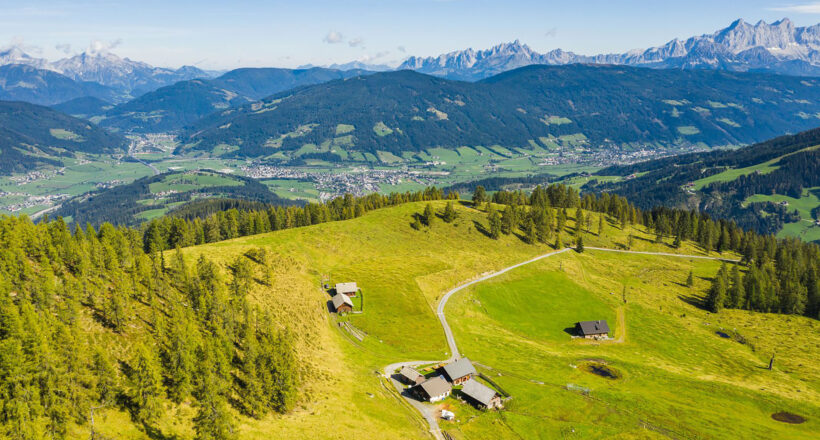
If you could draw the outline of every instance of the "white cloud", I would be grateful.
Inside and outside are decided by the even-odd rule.
[[[93,40],[89,45],[86,51],[90,54],[97,54],[106,53],[114,49],[122,44],[122,39],[117,39],[109,42],[105,42],[100,40]]]
[[[557,35],[557,29],[558,28],[554,27],[545,32],[545,36],[548,37],[556,37]]]
[[[352,47],[363,47],[364,42],[362,38],[358,37],[357,37],[348,41],[349,46]]]
[[[768,8],[774,11],[788,12],[802,14],[820,14],[820,2],[814,2],[810,3],[775,7]]]
[[[61,43],[55,45],[55,49],[67,55],[71,53],[71,44],[67,43]]]
[[[344,40],[344,36],[340,33],[336,31],[329,31],[327,35],[325,36],[323,40],[325,43],[332,44],[336,44],[340,43]]]
[[[405,46],[399,46],[398,45],[397,50],[402,53],[406,53],[406,49]]]
[[[11,39],[10,43],[0,49],[5,50],[10,49],[15,47],[26,53],[39,55],[42,54],[42,48],[38,46],[29,44],[26,43],[24,38],[20,36],[16,36]]]

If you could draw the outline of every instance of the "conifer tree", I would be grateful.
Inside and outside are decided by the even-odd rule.
[[[726,265],[724,264],[720,269],[713,282],[708,295],[706,305],[709,310],[715,313],[719,312],[723,308],[726,301],[728,280]]]
[[[432,206],[432,204],[428,203],[425,207],[423,215],[424,222],[426,226],[431,227],[433,224],[435,220],[435,212]]]
[[[526,242],[530,244],[535,244],[537,240],[535,225],[531,217],[529,217],[525,222],[524,229]]]
[[[476,208],[487,199],[486,192],[484,186],[478,185],[475,189],[472,198],[473,203]]]
[[[691,288],[694,284],[694,279],[693,272],[694,271],[690,270],[686,281],[686,286]]]
[[[576,250],[579,254],[584,252],[584,246],[583,235],[579,235],[577,238],[576,243]]]
[[[741,308],[745,300],[745,291],[742,277],[738,265],[734,265],[731,274],[731,286],[726,303],[726,307],[733,308]]]
[[[490,237],[497,240],[500,236],[502,228],[502,222],[501,217],[496,210],[490,207],[488,215],[488,219],[489,227]]]
[[[515,222],[515,215],[513,207],[508,204],[501,215],[501,231],[503,234],[508,235],[512,233],[514,228]]]
[[[162,400],[164,393],[162,382],[161,368],[153,350],[144,344],[140,344],[132,367],[133,371],[134,392],[133,399],[137,407],[137,416],[139,421],[152,427],[163,413]]]
[[[456,219],[457,215],[452,202],[447,202],[442,216],[444,222],[448,223],[452,223]]]

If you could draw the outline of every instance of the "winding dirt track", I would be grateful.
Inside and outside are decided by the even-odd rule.
[[[556,255],[569,251],[572,248],[565,248],[560,250],[547,253],[523,262],[512,265],[500,270],[464,283],[449,291],[440,299],[436,310],[436,314],[445,333],[451,356],[447,360],[431,361],[406,361],[394,363],[384,367],[384,376],[391,381],[399,394],[406,399],[408,403],[418,410],[429,424],[431,433],[436,439],[445,440],[438,425],[434,407],[423,404],[408,394],[402,383],[392,377],[395,371],[404,366],[412,366],[445,362],[451,362],[461,356],[459,351],[454,336],[444,313],[444,308],[452,295],[468,287],[495,277],[522,266]],[[740,260],[726,258],[658,252],[632,251],[606,248],[586,247],[587,250],[670,257],[714,260],[736,263]]]

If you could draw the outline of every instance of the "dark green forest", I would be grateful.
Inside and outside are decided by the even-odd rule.
[[[60,165],[59,160],[42,157],[42,153],[57,156],[70,155],[74,152],[100,153],[107,152],[124,151],[127,142],[121,136],[107,132],[86,121],[72,117],[46,107],[20,102],[12,102],[0,101],[0,173],[8,174],[30,170],[43,165]],[[53,129],[68,131],[76,136],[56,137],[51,133]]]
[[[624,145],[636,148],[704,143],[711,146],[751,143],[814,127],[812,120],[795,117],[799,112],[815,113],[820,91],[804,79],[763,74],[694,70],[661,70],[611,66],[570,65],[566,66],[530,66],[509,71],[477,83],[456,82],[409,71],[386,72],[320,84],[276,94],[256,103],[212,114],[193,124],[183,133],[181,151],[192,149],[209,150],[222,143],[242,147],[230,155],[255,157],[272,153],[268,141],[282,139],[281,150],[295,150],[308,143],[319,145],[335,138],[337,124],[353,125],[353,150],[373,152],[381,150],[399,154],[405,151],[418,151],[433,147],[488,146],[526,147],[543,137],[584,134],[592,147],[603,148]],[[678,131],[679,127],[693,127],[697,132],[690,130]],[[392,131],[375,129],[381,123]]]
[[[716,217],[732,219],[745,229],[751,229],[765,234],[777,232],[785,222],[796,221],[794,211],[772,203],[752,203],[744,206],[743,201],[749,196],[755,194],[780,194],[799,198],[805,189],[820,186],[820,151],[809,148],[820,144],[820,128],[793,135],[781,137],[737,150],[689,154],[629,165],[608,167],[595,173],[599,175],[628,175],[634,173],[646,173],[632,179],[613,183],[599,183],[595,180],[583,188],[589,191],[604,191],[616,193],[635,201],[642,209],[662,205],[681,208],[686,207],[700,209]],[[683,185],[721,172],[728,168],[742,168],[760,164],[782,156],[774,165],[778,168],[771,172],[742,175],[733,181],[712,183],[701,189],[695,198],[681,189]]]

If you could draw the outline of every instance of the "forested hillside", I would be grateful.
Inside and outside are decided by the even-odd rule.
[[[265,185],[254,179],[208,171],[171,172],[139,179],[134,182],[96,191],[65,202],[55,211],[54,215],[70,218],[76,223],[83,225],[87,223],[97,225],[107,222],[119,225],[136,226],[148,219],[168,212],[177,209],[181,210],[179,215],[192,216],[213,213],[211,206],[230,208],[273,205],[286,206],[297,203],[279,197]],[[194,201],[195,205],[187,206]]]
[[[811,80],[760,74],[705,71],[658,70],[608,66],[571,65],[567,66],[531,66],[507,72],[478,83],[451,81],[409,71],[389,72],[325,83],[271,96],[260,102],[208,116],[192,126],[182,138],[186,145],[179,150],[200,149],[210,150],[221,143],[239,147],[229,154],[241,156],[271,155],[279,150],[295,150],[306,144],[325,145],[366,152],[386,151],[396,154],[434,147],[493,146],[528,147],[531,142],[550,149],[564,141],[590,148],[657,148],[696,144],[712,146],[751,143],[789,132],[814,127],[820,107],[820,91]]]
[[[243,68],[230,71],[215,79],[195,79],[176,83],[147,93],[107,111],[99,121],[100,125],[111,129],[128,132],[151,133],[179,130],[209,114],[252,102],[267,96],[300,87],[370,73],[362,70],[341,71],[321,68],[301,69],[255,68]]]
[[[270,412],[287,412],[295,403],[300,373],[296,364],[292,334],[247,300],[256,273],[272,273],[272,260],[257,253],[256,261],[242,257],[233,262],[229,273],[203,257],[189,267],[178,252],[174,257],[144,252],[139,231],[103,225],[99,230],[78,228],[72,233],[63,221],[33,224],[25,218],[0,218],[0,433],[10,439],[77,438],[76,425],[87,427],[93,439],[123,433],[127,425],[95,432],[105,420],[100,414],[114,411],[129,415],[130,421],[152,437],[162,436],[159,422],[171,407],[194,406],[193,427],[200,439],[220,439],[233,437],[236,414],[259,418]]]
[[[814,147],[820,145],[820,128],[791,136],[785,136],[738,150],[683,155],[631,165],[609,167],[595,173],[604,176],[610,175],[627,176],[635,174],[635,178],[609,183],[592,183],[586,188],[601,191],[611,191],[627,196],[644,208],[659,205],[696,208],[722,218],[732,219],[745,228],[750,228],[763,233],[778,233],[786,224],[818,219],[816,209],[820,204],[811,202],[812,195],[820,184],[820,150]],[[750,198],[756,195],[767,196],[780,195],[795,199],[805,199],[809,206],[809,218],[804,218],[793,208],[774,199]]]
[[[12,102],[0,101],[0,173],[6,174],[32,169],[42,164],[60,164],[56,156],[70,155],[74,152],[84,152],[95,153],[123,151],[127,143],[124,138],[101,129],[90,123],[64,114],[49,108],[22,102]]]

